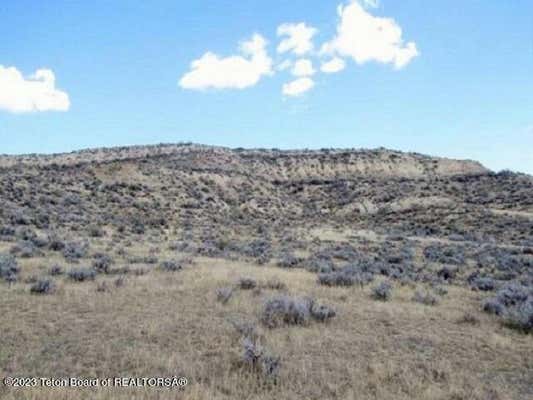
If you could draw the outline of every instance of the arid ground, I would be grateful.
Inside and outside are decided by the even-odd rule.
[[[460,399],[533,399],[533,177],[524,174],[490,171],[474,161],[457,161],[386,150],[345,150],[295,151],[231,149],[183,144],[93,150],[52,156],[0,156],[0,377],[95,378],[132,377],[187,377],[183,388],[146,387],[48,388],[42,386],[19,388],[0,383],[0,398],[11,399]]]

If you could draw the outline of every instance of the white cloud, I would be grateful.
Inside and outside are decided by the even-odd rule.
[[[356,1],[352,0],[349,4],[338,8],[340,20],[337,27],[337,34],[333,39],[322,46],[321,53],[326,54],[345,56],[350,56],[359,64],[374,61],[387,64],[392,64],[398,69],[403,67],[419,54],[415,42],[404,44],[401,27],[391,18],[375,17],[369,13]]]
[[[303,77],[283,85],[282,90],[283,94],[287,96],[299,96],[303,94],[313,88],[315,84],[313,80],[307,77]]]
[[[286,23],[279,26],[277,30],[277,35],[281,37],[285,37],[280,43],[277,48],[278,53],[284,53],[290,51],[297,55],[303,55],[312,50],[314,46],[312,40],[313,36],[318,32],[314,27],[308,26],[304,23],[292,24]]]
[[[183,89],[203,90],[211,88],[220,89],[242,89],[253,86],[258,83],[262,76],[273,74],[272,60],[268,55],[266,49],[267,42],[260,34],[254,34],[251,39],[242,43],[239,48],[242,55],[236,55],[222,58],[211,52],[205,53],[200,59],[194,60],[191,64],[191,70],[180,79],[179,84]]]
[[[26,78],[14,67],[5,67],[0,64],[0,110],[5,110],[15,113],[20,113],[42,111],[67,111],[70,107],[70,103],[68,94],[55,88],[55,75],[50,69],[39,69],[32,75]]]
[[[345,68],[346,64],[344,60],[338,57],[335,57],[329,61],[322,63],[321,67],[321,71],[325,73],[336,73],[341,71]]]
[[[301,77],[310,76],[314,75],[315,71],[312,64],[311,60],[307,59],[298,59],[294,64],[291,72],[294,76]]]

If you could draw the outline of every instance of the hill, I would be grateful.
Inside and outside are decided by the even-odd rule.
[[[191,399],[231,398],[278,399],[315,398],[436,399],[529,399],[533,377],[531,330],[533,326],[533,177],[523,174],[490,171],[476,161],[447,159],[389,150],[252,150],[181,144],[100,149],[53,155],[0,156],[0,320],[3,342],[0,358],[1,376],[48,376],[52,370],[59,376],[186,376],[190,382],[179,395]],[[175,398],[175,391],[113,388],[106,392],[93,388],[69,389],[67,398]],[[48,388],[19,389],[0,387],[0,397],[56,399],[58,392]]]

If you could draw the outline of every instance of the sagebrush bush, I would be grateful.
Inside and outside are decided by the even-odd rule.
[[[98,253],[94,255],[93,259],[92,266],[97,272],[102,273],[108,273],[112,264],[113,264],[113,259],[109,255],[101,253]]]
[[[78,242],[67,242],[63,250],[63,255],[67,260],[72,261],[76,261],[79,259],[86,257],[89,249],[89,243],[85,241]]]
[[[346,267],[340,270],[327,273],[322,273],[318,275],[318,283],[322,285],[329,286],[352,286],[356,284],[363,286],[369,283],[374,280],[374,275],[370,272],[366,272],[360,271],[350,267]]]
[[[221,288],[217,288],[216,291],[217,300],[223,304],[224,304],[228,303],[231,298],[233,294],[233,288],[231,287],[223,287]]]
[[[96,225],[90,225],[87,230],[88,236],[95,238],[105,237],[105,231],[100,227]]]
[[[286,253],[281,255],[276,265],[282,268],[297,268],[301,265],[302,259],[294,255],[289,253]]]
[[[242,320],[238,320],[232,318],[228,320],[229,322],[242,339],[249,338],[253,340],[257,340],[260,336],[255,323],[250,321]]]
[[[433,287],[434,292],[439,296],[444,296],[448,294],[448,290],[446,287],[439,285],[437,285]]]
[[[56,289],[56,285],[54,281],[50,279],[40,279],[35,282],[30,288],[30,292],[34,294],[49,294],[53,293]]]
[[[238,285],[240,289],[245,290],[249,290],[253,289],[257,287],[257,283],[254,279],[250,278],[240,278],[238,282]]]
[[[78,282],[82,282],[88,280],[94,280],[96,276],[96,272],[93,268],[83,267],[79,267],[81,268],[77,268],[71,269],[68,273],[68,277],[73,280]]]
[[[253,340],[246,336],[242,341],[243,350],[242,357],[243,363],[254,372],[259,372],[267,378],[275,378],[278,376],[280,367],[280,358],[272,355],[257,341]]]
[[[25,240],[27,241],[22,241],[18,243],[11,247],[10,253],[17,256],[21,258],[31,258],[44,255],[39,249],[33,242]]]
[[[308,259],[305,264],[305,269],[311,272],[320,273],[329,273],[333,271],[334,264],[331,259],[318,257],[313,256]]]
[[[494,297],[489,298],[484,301],[483,306],[484,311],[501,317],[504,324],[512,328],[527,332],[532,332],[533,328],[533,288],[517,283],[510,283],[499,290]]]
[[[491,291],[495,290],[496,286],[496,283],[494,279],[490,277],[478,277],[473,280],[471,284],[472,288],[475,289],[482,291]]]
[[[123,276],[118,276],[114,281],[114,286],[118,288],[124,286],[126,283],[126,278]]]
[[[446,266],[442,268],[437,272],[437,276],[438,276],[447,281],[454,280],[457,274],[457,268],[455,267]]]
[[[327,306],[318,304],[313,299],[307,298],[292,297],[285,295],[279,295],[267,300],[264,305],[261,316],[261,321],[266,327],[273,328],[283,325],[307,325],[313,319],[320,321],[328,320],[336,315],[334,310]]]
[[[181,262],[177,260],[168,260],[161,262],[160,267],[160,268],[165,271],[174,272],[179,271],[183,269],[183,266]]]
[[[49,275],[53,276],[62,275],[64,272],[63,268],[61,266],[57,265],[53,265],[48,271]]]
[[[391,299],[392,295],[392,290],[393,288],[391,283],[387,281],[383,281],[372,289],[372,297],[377,300],[383,301],[387,301]]]
[[[526,301],[514,307],[509,308],[504,314],[504,322],[508,327],[519,330],[529,333],[533,332],[533,297],[529,297]]]
[[[64,249],[65,247],[65,242],[55,233],[51,233],[48,237],[48,248],[53,251],[60,251]]]
[[[433,306],[438,304],[438,298],[429,292],[425,291],[417,290],[414,295],[412,299],[415,302],[430,306]]]
[[[6,254],[0,254],[0,277],[7,281],[11,282],[15,280],[20,270],[16,260],[12,255]]]
[[[318,321],[323,322],[328,320],[336,316],[336,312],[332,307],[322,304],[318,304],[313,302],[312,307],[311,305],[310,311],[312,318]]]
[[[261,317],[262,324],[272,328],[285,324],[292,325],[306,325],[310,320],[310,313],[311,303],[310,299],[292,298],[288,296],[277,296],[267,301],[264,305]]]

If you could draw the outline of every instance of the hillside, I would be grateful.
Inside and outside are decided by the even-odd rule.
[[[493,173],[475,161],[453,160],[387,150],[248,150],[183,144],[100,149],[53,155],[0,156],[0,321],[4,346],[0,354],[0,375],[48,376],[51,370],[62,376],[157,376],[185,375],[191,384],[183,393],[187,399],[233,398],[280,399],[308,398],[443,399],[526,399],[533,394],[533,345],[531,334],[533,319],[533,177],[509,172]],[[0,388],[0,398],[57,398],[54,390],[19,391]],[[97,398],[175,398],[170,394],[116,390]],[[92,398],[94,390],[70,391],[71,399]],[[268,358],[251,344],[268,348],[275,356]],[[301,314],[272,318],[279,311]]]

